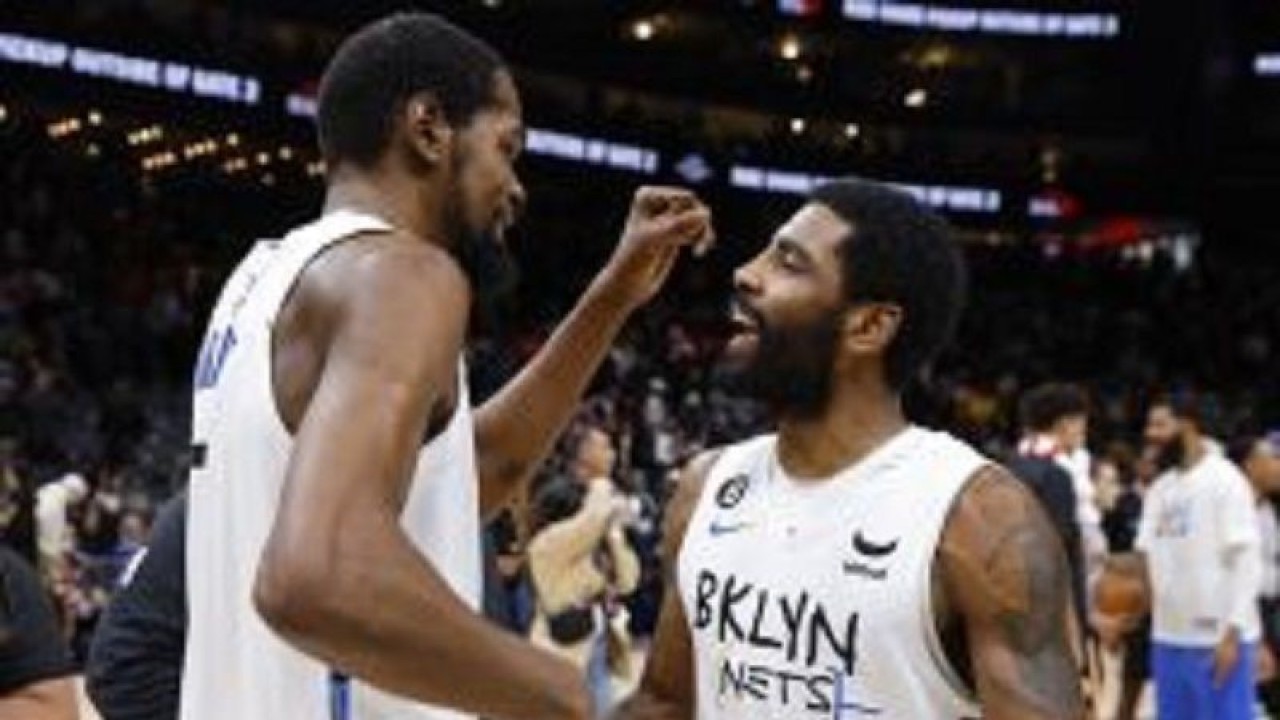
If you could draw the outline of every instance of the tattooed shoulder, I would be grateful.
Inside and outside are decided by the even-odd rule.
[[[1069,637],[1071,579],[1061,541],[1035,496],[1005,469],[992,465],[980,471],[962,492],[949,519],[939,549],[941,591],[947,598],[946,605],[965,629],[981,702],[988,717],[1068,718],[1081,716],[1080,678]]]

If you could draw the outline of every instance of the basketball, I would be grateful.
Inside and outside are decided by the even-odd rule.
[[[1098,612],[1109,616],[1140,617],[1150,611],[1150,600],[1144,583],[1137,577],[1132,574],[1109,568],[1104,570],[1097,582],[1094,591],[1094,603]]]

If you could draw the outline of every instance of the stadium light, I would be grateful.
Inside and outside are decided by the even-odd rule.
[[[791,119],[789,126],[792,133],[797,135],[802,134],[806,131],[807,123],[804,118],[797,117]]]
[[[779,56],[783,59],[789,61],[797,60],[800,56],[802,51],[802,45],[799,38],[794,33],[789,33],[780,40],[778,47]]]
[[[639,41],[644,42],[652,39],[656,31],[654,24],[651,20],[646,19],[642,19],[633,23],[631,29],[631,34],[633,38]]]
[[[928,92],[923,88],[913,88],[904,95],[903,103],[910,108],[923,108],[928,102]]]

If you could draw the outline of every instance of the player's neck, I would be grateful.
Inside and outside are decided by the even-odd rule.
[[[781,467],[793,478],[826,478],[858,462],[904,430],[907,425],[898,395],[887,388],[843,388],[835,391],[828,406],[818,416],[802,418],[784,416],[779,422],[777,452]]]
[[[441,219],[442,215],[428,199],[423,198],[412,184],[400,182],[381,174],[366,173],[350,169],[339,169],[329,183],[323,209],[324,214],[341,210],[353,211],[378,217],[398,229],[428,242],[441,243],[445,239]]]

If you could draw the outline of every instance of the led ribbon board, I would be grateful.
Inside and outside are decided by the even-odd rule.
[[[949,211],[990,214],[999,212],[1003,203],[1001,191],[989,188],[935,185],[924,185],[889,181],[888,184],[912,195],[922,202],[936,208]],[[729,177],[730,185],[737,188],[787,194],[806,194],[814,187],[831,179],[827,176],[796,171],[740,165],[736,165],[731,168]]]
[[[37,67],[192,96],[248,105],[256,105],[261,97],[262,83],[256,78],[218,69],[200,67],[182,63],[126,54],[14,33],[0,33],[0,62]]]
[[[843,15],[851,20],[897,26],[954,32],[964,32],[981,34],[1091,39],[1115,37],[1119,34],[1121,23],[1118,15],[1110,13],[1083,13],[1043,12],[990,8],[984,9],[901,2],[889,0],[844,0]]]

